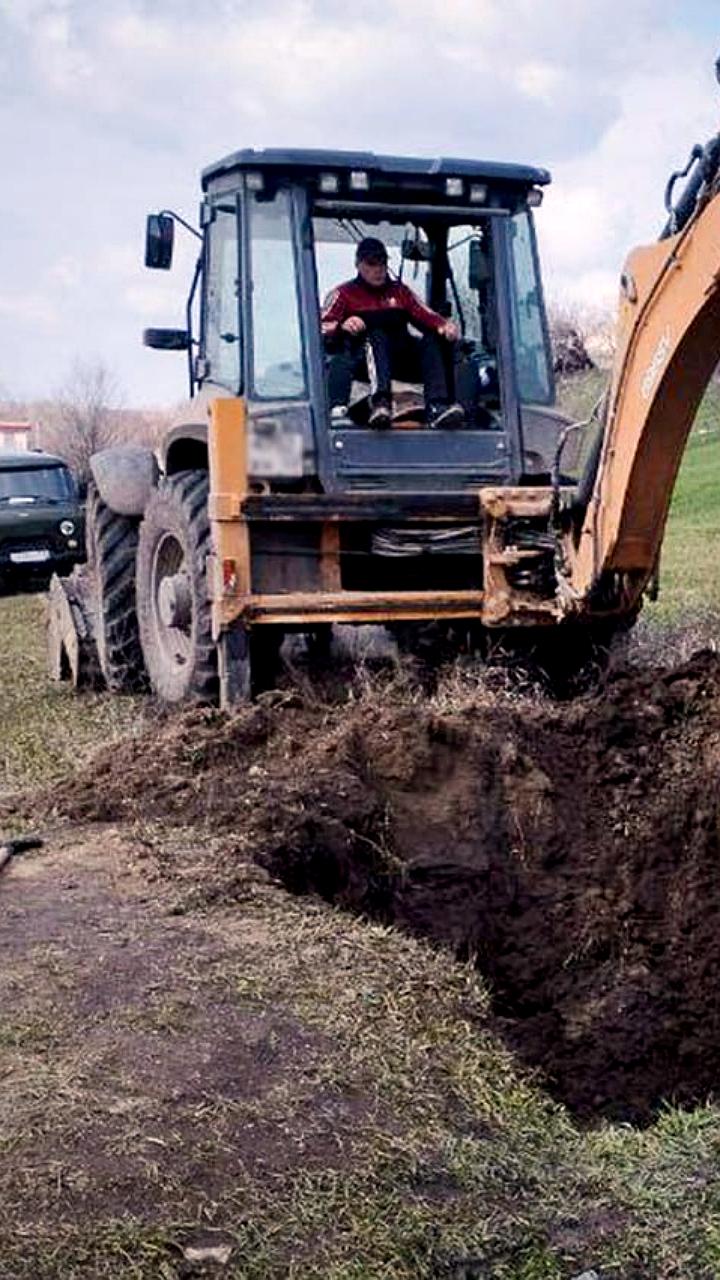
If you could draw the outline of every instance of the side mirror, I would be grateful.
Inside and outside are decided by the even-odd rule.
[[[418,238],[406,237],[402,240],[401,247],[401,256],[404,260],[416,262],[429,262],[432,258],[432,246],[428,240]]]
[[[187,351],[190,345],[188,331],[179,329],[161,329],[151,328],[143,331],[143,345],[152,349],[179,351]]]
[[[489,259],[484,251],[480,240],[476,239],[470,242],[468,256],[468,287],[473,290],[479,290],[481,286],[489,281],[491,275]]]
[[[172,262],[174,235],[174,219],[169,215],[160,213],[148,215],[146,228],[145,267],[168,270]]]

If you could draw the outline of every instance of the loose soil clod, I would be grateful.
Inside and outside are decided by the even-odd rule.
[[[475,957],[493,992],[495,1015],[506,1037],[527,1062],[541,1069],[552,1091],[578,1115],[647,1121],[665,1099],[690,1104],[714,1094],[720,1074],[720,791],[720,662],[714,653],[701,653],[683,666],[659,672],[616,671],[601,690],[564,707],[483,687],[452,702],[380,688],[346,707],[310,705],[295,697],[246,709],[232,716],[192,710],[97,760],[85,776],[56,788],[49,797],[55,812],[77,819],[164,818],[227,833],[226,855],[208,869],[208,894],[231,894],[237,856],[249,854],[297,893],[311,892]]]

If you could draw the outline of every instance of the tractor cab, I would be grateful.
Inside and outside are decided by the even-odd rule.
[[[532,215],[550,175],[542,169],[495,163],[382,157],[367,153],[245,150],[212,166],[203,173],[202,250],[193,291],[200,301],[198,332],[148,330],[147,345],[185,347],[190,351],[191,391],[202,396],[242,396],[248,408],[249,474],[275,489],[318,487],[325,492],[437,492],[547,480],[558,431],[549,348]],[[333,422],[328,399],[328,354],[319,323],[323,299],[340,283],[354,277],[356,244],[370,235],[386,245],[390,278],[405,283],[429,308],[455,322],[461,338],[446,347],[448,388],[466,412],[462,429],[429,431],[420,383],[394,385],[394,423],[388,431],[368,429],[368,385],[363,379],[353,384],[346,420]],[[173,222],[164,214],[150,220],[147,265],[168,266]]]

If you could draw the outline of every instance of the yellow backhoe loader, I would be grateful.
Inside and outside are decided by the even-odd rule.
[[[424,160],[331,151],[239,151],[204,171],[200,225],[198,258],[183,328],[146,330],[147,346],[187,353],[191,398],[158,452],[121,446],[96,455],[87,513],[87,564],[50,587],[50,672],[79,686],[101,678],[111,690],[148,686],[167,703],[195,697],[230,705],[267,680],[284,635],[301,631],[322,642],[333,623],[380,623],[393,628],[433,621],[477,642],[499,633],[531,637],[570,665],[633,621],[655,570],[674,481],[698,403],[720,355],[720,138],[693,150],[689,164],[667,187],[667,223],[658,242],[631,252],[622,272],[615,362],[608,393],[591,422],[575,425],[557,412],[533,218],[550,176],[544,169],[455,159]],[[454,429],[432,430],[417,387],[396,387],[395,420],[382,432],[369,425],[367,382],[358,377],[344,415],[331,414],[320,306],[325,293],[351,272],[356,245],[369,236],[387,246],[390,273],[459,330],[447,373],[465,417]],[[146,266],[169,268],[177,215],[166,211],[148,218]],[[674,202],[676,178],[686,183]]]

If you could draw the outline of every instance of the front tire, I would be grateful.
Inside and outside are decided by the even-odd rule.
[[[210,528],[208,514],[208,474],[203,471],[184,471],[163,479],[148,501],[139,535],[137,563],[137,592],[140,641],[152,689],[164,702],[175,703],[190,699],[215,703],[218,699],[218,671],[217,648],[213,640],[206,563],[210,548]]]

